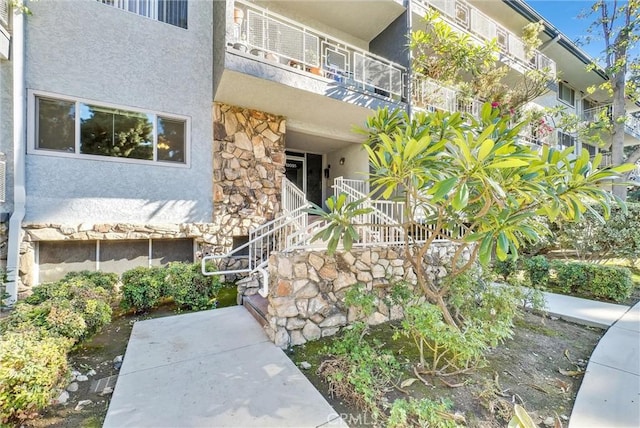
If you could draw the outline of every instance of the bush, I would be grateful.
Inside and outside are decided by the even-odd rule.
[[[155,267],[150,268],[140,267],[134,269],[124,272],[122,276],[122,295],[121,306],[128,310],[133,308],[137,311],[145,311],[157,306],[162,298],[167,296],[165,278],[167,274],[165,268]]]
[[[499,276],[507,282],[509,282],[510,277],[517,273],[518,267],[518,260],[510,257],[503,261],[495,260],[493,264],[493,271]]]
[[[552,265],[556,273],[555,284],[559,290],[566,293],[571,292],[578,292],[579,289],[590,283],[593,276],[593,271],[596,265],[580,262],[572,262],[568,263],[556,262]]]
[[[37,412],[47,406],[55,395],[57,388],[64,385],[68,371],[66,355],[72,341],[63,338],[46,336],[35,330],[27,330],[18,332],[9,332],[0,337],[0,422],[4,423],[15,422],[20,422],[35,416]]]
[[[524,260],[523,264],[524,266],[525,274],[532,287],[544,287],[548,284],[549,280],[550,264],[544,256],[539,255]]]
[[[589,292],[596,297],[610,299],[619,302],[630,297],[633,286],[630,269],[619,267],[594,265],[595,269],[593,278],[589,286]]]
[[[82,280],[82,282],[95,287],[100,287],[107,291],[114,291],[118,282],[118,274],[95,271],[85,271],[70,272],[65,275],[61,281],[72,281],[76,279]]]
[[[450,401],[442,401],[438,402],[425,398],[419,400],[414,398],[406,399],[398,399],[394,401],[390,411],[390,415],[387,424],[387,428],[426,427],[451,428],[459,427],[456,421],[456,415],[450,413],[452,405]]]
[[[56,282],[41,284],[33,288],[32,295],[23,300],[30,304],[38,304],[50,299],[57,298],[67,299],[72,298],[73,291],[79,288],[96,289],[106,297],[107,301],[113,300],[115,287],[118,281],[118,274],[109,273],[85,271],[79,272],[71,272],[67,274],[60,280]]]
[[[222,286],[217,276],[204,276],[201,272],[201,265],[198,263],[188,264],[186,263],[177,262],[168,264],[166,281],[167,285],[167,294],[172,297],[177,306],[184,309],[195,310],[199,310],[210,309],[215,307],[217,295]]]

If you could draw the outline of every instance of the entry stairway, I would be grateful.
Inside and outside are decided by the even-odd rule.
[[[248,242],[223,255],[213,255],[205,256],[202,261],[202,271],[204,275],[221,275],[246,274],[251,278],[258,273],[261,277],[261,287],[258,292],[263,298],[268,296],[268,263],[270,255],[274,252],[285,252],[297,249],[305,249],[322,247],[323,243],[312,242],[312,238],[327,226],[324,221],[310,221],[308,212],[312,205],[306,198],[304,193],[288,180],[283,178],[281,195],[282,205],[281,213],[274,219],[250,231]],[[422,227],[419,231],[407,231],[401,226],[406,215],[403,204],[398,202],[371,198],[368,183],[361,180],[353,180],[339,177],[334,180],[334,194],[345,194],[349,203],[358,202],[363,208],[369,208],[368,212],[351,219],[361,238],[352,245],[357,247],[368,246],[398,246],[408,242],[421,242],[429,236]],[[210,260],[214,262],[233,257],[245,257],[248,265],[243,269],[214,271],[208,270]],[[446,235],[436,239],[440,241],[448,240]],[[419,215],[411,214],[419,220]]]

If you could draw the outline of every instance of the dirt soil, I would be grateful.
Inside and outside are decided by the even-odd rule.
[[[446,382],[455,387],[447,386],[440,377],[422,377],[427,382],[417,381],[404,389],[415,398],[427,397],[434,400],[448,398],[453,404],[452,412],[463,415],[469,427],[505,427],[512,415],[513,403],[522,404],[540,427],[547,418],[557,418],[565,427],[571,413],[576,394],[580,385],[583,371],[594,348],[605,331],[525,313],[522,319],[517,321],[513,338],[489,352],[485,366],[469,374],[446,378]],[[375,426],[371,418],[339,397],[329,397],[327,383],[317,375],[316,370],[326,356],[322,348],[332,341],[333,337],[292,349],[290,357],[298,364],[306,360],[313,367],[303,372],[351,427]],[[413,344],[405,339],[391,340],[392,332],[400,326],[391,324],[372,328],[371,335],[381,340],[404,364],[405,369],[402,377],[398,379],[398,385],[405,379],[417,377],[412,373],[412,365],[417,359]],[[408,396],[392,388],[386,395],[388,402]]]

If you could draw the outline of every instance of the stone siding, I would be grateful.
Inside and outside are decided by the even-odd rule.
[[[217,246],[212,251],[217,254],[223,254],[232,248],[233,236],[247,236],[250,230],[274,218],[280,210],[280,198],[282,178],[285,170],[285,142],[286,122],[284,118],[257,111],[215,103],[214,108],[213,211],[213,222],[218,228]]]
[[[268,300],[267,333],[277,346],[284,348],[335,334],[342,328],[360,319],[372,325],[403,318],[404,314],[403,308],[397,304],[389,304],[391,287],[401,281],[405,281],[414,292],[416,277],[410,262],[404,259],[401,248],[381,248],[353,249],[349,252],[337,252],[332,257],[321,251],[298,251],[290,253],[277,253],[272,255],[269,263],[270,285]],[[434,244],[425,257],[427,274],[435,281],[447,275],[446,267],[453,253],[453,244]],[[367,291],[375,294],[377,310],[371,315],[365,318],[357,308],[345,306],[344,300],[347,290],[357,284],[362,284]]]

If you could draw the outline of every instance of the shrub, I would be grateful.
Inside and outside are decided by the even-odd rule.
[[[166,271],[164,268],[156,267],[149,268],[139,267],[134,269],[124,272],[122,276],[122,286],[121,290],[122,294],[121,306],[128,310],[133,308],[137,311],[144,311],[156,307],[162,298],[166,296],[166,285],[165,281]]]
[[[539,255],[524,260],[523,264],[526,276],[531,285],[535,287],[543,287],[547,285],[549,280],[550,264],[544,256]]]
[[[177,306],[184,309],[195,310],[200,310],[215,308],[217,294],[222,286],[217,276],[204,276],[201,272],[201,265],[198,263],[188,264],[186,263],[176,262],[168,265],[166,278],[168,295],[172,297]]]
[[[41,284],[33,288],[32,295],[23,300],[27,303],[34,304],[38,304],[50,299],[57,298],[67,299],[72,298],[74,291],[80,288],[103,290],[106,297],[107,301],[113,300],[114,292],[118,279],[117,274],[109,273],[85,271],[79,272],[71,272],[65,275],[61,280],[50,283]]]
[[[493,271],[499,276],[507,282],[509,282],[510,277],[517,273],[518,267],[518,260],[510,257],[503,261],[495,260],[493,264]]]
[[[118,274],[114,273],[109,273],[97,271],[86,271],[71,272],[67,273],[61,281],[71,281],[79,278],[82,282],[93,286],[102,288],[108,291],[114,291],[118,282]]]
[[[563,292],[576,292],[591,282],[593,276],[593,272],[596,266],[592,264],[580,262],[569,262],[571,263],[556,262],[553,266],[556,273],[556,278],[555,280],[557,288]]]
[[[453,428],[461,426],[456,423],[456,415],[450,413],[452,402],[443,400],[439,402],[424,398],[419,400],[414,398],[406,399],[398,399],[394,401],[390,411],[390,415],[387,424],[387,428],[424,427]]]
[[[35,330],[25,330],[25,331],[5,333],[0,339],[0,422],[5,423],[14,421],[19,422],[34,417],[39,410],[47,406],[56,393],[56,389],[65,383],[68,371],[66,353],[70,346],[70,340],[57,337],[46,336]]]
[[[589,291],[593,296],[603,298],[610,299],[619,302],[629,298],[633,287],[633,283],[629,269],[621,267],[605,266],[596,265],[593,278],[589,286]]]

